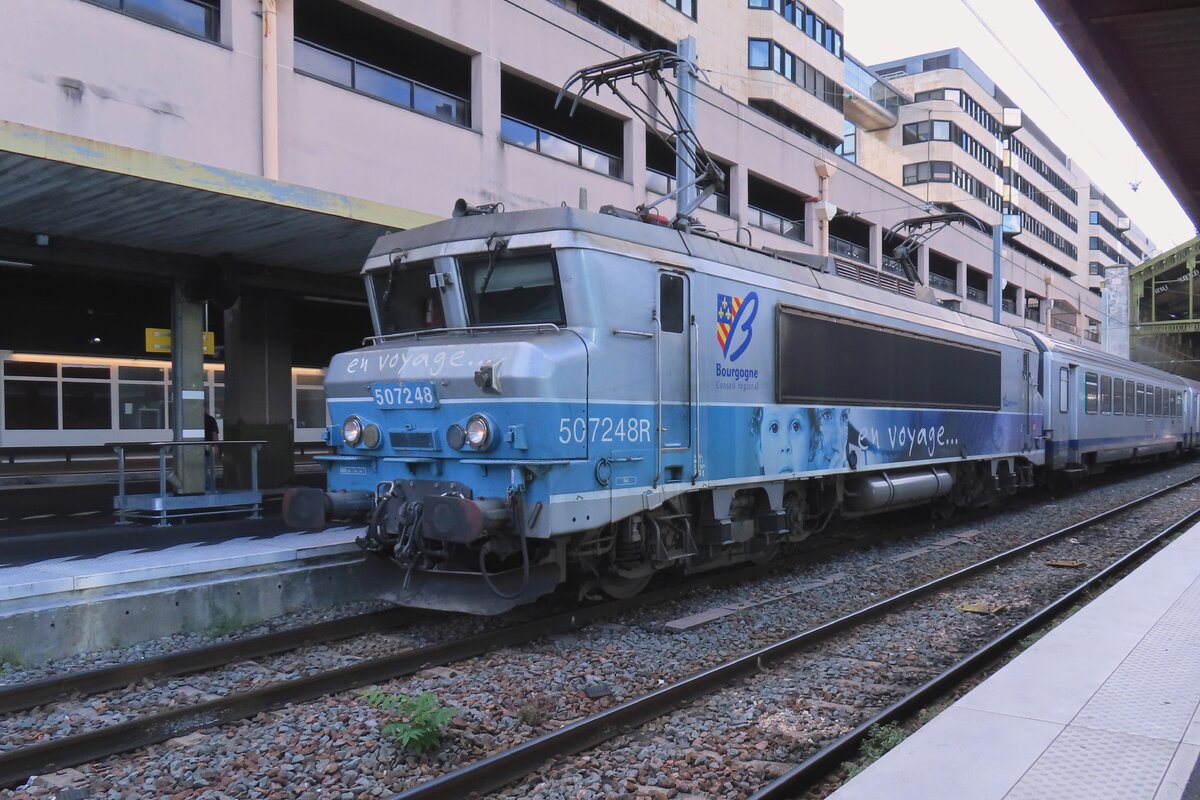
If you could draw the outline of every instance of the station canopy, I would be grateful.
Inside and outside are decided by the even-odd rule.
[[[1041,7],[1166,183],[1193,222],[1200,229],[1200,47],[1200,1],[1185,0],[1037,0]]]
[[[172,264],[171,254],[192,265],[220,262],[309,274],[314,278],[356,275],[372,244],[381,234],[435,221],[434,216],[369,201],[0,120],[0,260],[34,263],[62,255],[60,243],[69,242],[77,254],[97,245],[119,253],[145,254],[147,263]]]

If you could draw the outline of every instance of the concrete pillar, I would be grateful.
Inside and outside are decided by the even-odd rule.
[[[286,300],[244,294],[234,306],[225,312],[226,382],[224,439],[229,440],[266,440],[259,462],[260,486],[269,487],[285,485],[293,476],[294,421],[292,412],[291,345],[291,304]],[[250,456],[247,447],[226,447],[221,450],[226,467],[226,484],[231,487],[249,488],[250,482]]]
[[[929,286],[929,250],[927,246],[923,245],[919,245],[917,251],[917,268],[919,276],[923,285]]]
[[[1015,307],[1015,314],[1024,321],[1026,297],[1026,292],[1023,286],[1018,286],[1016,290]]]
[[[738,221],[739,225],[748,226],[750,217],[748,194],[748,180],[749,176],[747,167],[743,164],[738,163],[731,166],[729,178],[730,208],[730,215]]]
[[[171,422],[174,441],[202,441],[204,437],[204,389],[205,377],[203,367],[203,303],[191,299],[184,281],[176,280],[172,294],[172,416]],[[175,447],[174,471],[170,481],[178,494],[199,494],[205,491],[203,447]]]
[[[498,60],[488,55],[480,54],[473,57],[471,63],[471,127],[482,134],[483,145],[482,160],[481,190],[484,195],[476,200],[466,198],[471,204],[502,200],[501,193],[504,189],[502,176],[499,171],[501,162],[500,153],[503,146],[501,139],[501,66]]]
[[[967,264],[963,260],[956,263],[956,282],[958,297],[966,299],[967,279]]]
[[[631,118],[625,121],[623,128],[623,171],[625,180],[632,185],[633,207],[646,203],[646,125],[640,118]]]
[[[881,269],[883,265],[882,254],[883,256],[883,229],[881,225],[869,223],[869,244],[868,263]]]

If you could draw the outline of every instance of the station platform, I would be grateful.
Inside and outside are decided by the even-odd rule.
[[[830,796],[831,800],[1108,800],[1200,800],[1200,552],[1200,526],[1195,526],[1043,638]]]
[[[167,531],[146,526],[110,527],[93,531],[93,537],[55,543],[39,540],[40,558],[14,552],[22,549],[8,542],[0,550],[0,651],[10,660],[25,663],[122,646],[171,634],[241,627],[293,610],[329,607],[364,599],[358,574],[364,555],[354,542],[362,527],[337,527],[318,532],[305,532],[270,530],[270,520],[240,528],[229,524],[177,526]]]

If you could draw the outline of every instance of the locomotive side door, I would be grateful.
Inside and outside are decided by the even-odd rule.
[[[659,467],[659,483],[691,479],[692,471],[689,453],[692,444],[694,420],[694,394],[690,285],[687,275],[680,272],[661,270],[659,274],[656,335],[656,352],[658,391]]]

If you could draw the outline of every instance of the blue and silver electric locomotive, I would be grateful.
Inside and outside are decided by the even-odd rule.
[[[290,523],[313,528],[335,518],[366,520],[362,546],[380,556],[374,567],[389,569],[386,597],[414,606],[497,613],[569,584],[583,594],[632,595],[660,570],[692,571],[771,556],[781,541],[802,539],[838,515],[848,517],[929,502],[942,510],[987,502],[1031,483],[1047,459],[1042,396],[1058,373],[1043,364],[1047,340],[828,273],[822,260],[791,259],[614,214],[555,209],[465,216],[380,238],[364,267],[376,335],[366,347],[335,356],[325,379],[336,454],[327,458],[329,491],[293,490],[284,500]],[[1083,462],[1083,453],[1052,450],[1065,468]]]

